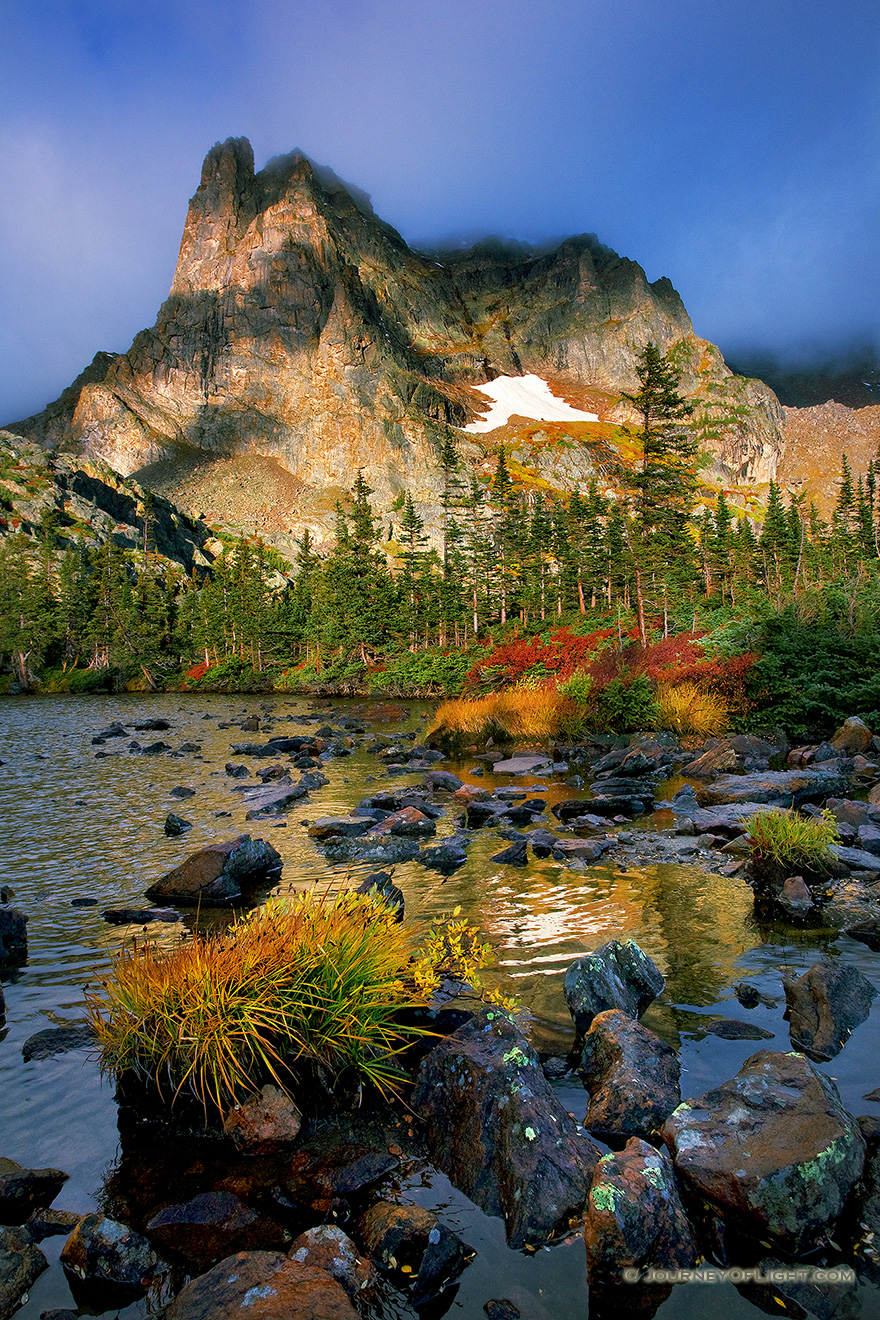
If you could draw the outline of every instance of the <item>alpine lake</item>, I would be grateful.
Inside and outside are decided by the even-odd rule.
[[[112,1078],[102,1077],[94,1048],[24,1062],[21,1046],[40,1029],[82,1021],[84,987],[99,981],[120,945],[136,936],[171,945],[183,930],[229,918],[184,908],[182,922],[139,927],[110,925],[100,915],[105,907],[144,906],[144,889],[195,850],[245,832],[269,841],[285,861],[277,894],[356,883],[382,863],[331,864],[308,835],[306,823],[320,816],[347,815],[366,795],[421,782],[423,772],[390,777],[367,747],[373,736],[414,731],[420,739],[434,706],[407,701],[390,724],[379,703],[286,697],[124,694],[104,697],[18,697],[0,703],[0,882],[28,917],[28,962],[3,979],[8,1014],[0,1026],[0,1154],[28,1167],[56,1166],[71,1175],[53,1206],[85,1214],[103,1205],[109,1183],[127,1176]],[[564,1057],[575,1039],[563,992],[563,975],[573,960],[610,939],[632,937],[663,971],[667,986],[641,1020],[680,1053],[682,1097],[697,1097],[733,1076],[757,1049],[790,1050],[781,976],[805,971],[820,957],[853,963],[880,989],[880,954],[834,930],[759,924],[753,916],[751,892],[742,879],[687,864],[597,863],[578,870],[549,857],[518,868],[489,860],[505,845],[494,829],[475,831],[464,865],[447,878],[410,860],[394,867],[394,882],[405,893],[406,921],[418,927],[460,909],[494,947],[495,962],[486,979],[521,1001],[517,1019],[539,1053]],[[384,1195],[430,1208],[477,1253],[429,1314],[481,1320],[488,1299],[508,1299],[526,1320],[568,1320],[590,1314],[584,1239],[577,1231],[558,1244],[521,1252],[507,1248],[502,1222],[483,1213],[429,1165],[403,1166],[385,1180]],[[349,716],[364,730],[349,755],[325,760],[321,768],[330,781],[279,818],[245,822],[247,791],[261,780],[227,777],[226,761],[245,761],[252,774],[261,764],[231,751],[234,743],[265,736],[242,733],[239,725],[251,715],[278,734],[296,734]],[[880,1083],[880,1005],[832,1062],[819,1065],[835,1082],[851,1114],[880,1116],[880,1103],[863,1098]],[[655,1312],[666,1320],[695,1320],[710,1311],[721,1320],[797,1312],[763,1295],[759,1306],[731,1282],[677,1284]],[[473,756],[435,763],[484,788],[539,786],[548,803],[590,793],[567,782],[575,768],[537,776],[473,775]],[[25,1320],[75,1304],[58,1257],[65,1238],[50,1237],[40,1244],[50,1263],[16,1315]],[[880,1317],[880,1289],[861,1271],[855,1284],[826,1286],[816,1316]],[[160,735],[172,751],[150,757],[128,749],[128,737],[108,740],[98,755],[91,739],[108,726],[160,718],[171,726]],[[364,1312],[378,1320],[417,1316],[403,1292],[388,1289]],[[707,1030],[720,1017],[745,1020],[773,1034],[765,1041],[720,1038]],[[588,1097],[575,1073],[552,1082],[566,1110],[582,1121]],[[461,808],[450,796],[435,840],[454,832]],[[763,1002],[746,1011],[732,989],[742,981],[758,989]],[[163,826],[169,810],[193,822],[182,837],[166,837]],[[149,1298],[110,1313],[125,1318],[148,1315],[158,1302]],[[184,801],[168,795],[176,785],[196,790]],[[658,799],[684,781],[656,788]],[[175,754],[184,743],[200,750]]]

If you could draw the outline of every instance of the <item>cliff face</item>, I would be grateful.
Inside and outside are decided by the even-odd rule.
[[[573,404],[587,400],[601,419],[598,432],[566,428],[567,453],[558,483],[545,454],[542,484],[570,485],[603,468],[600,451],[626,414],[619,393],[637,388],[634,363],[649,338],[665,349],[675,345],[686,392],[699,394],[714,422],[710,435],[718,477],[726,484],[763,482],[774,475],[781,448],[782,409],[765,385],[730,375],[716,349],[695,336],[685,309],[668,279],[649,283],[640,267],[605,248],[592,235],[573,238],[541,257],[487,243],[437,260],[414,251],[357,196],[298,153],[272,162],[256,175],[249,142],[241,138],[216,145],[205,159],[200,186],[191,200],[172,289],[153,327],[140,333],[126,354],[97,362],[45,413],[10,429],[106,463],[126,476],[146,468],[160,490],[169,471],[198,473],[212,460],[274,460],[300,493],[300,521],[319,526],[340,488],[347,491],[358,468],[364,468],[381,510],[404,487],[427,507],[437,492],[436,448],[446,426],[462,427],[487,405],[472,387],[500,374],[542,376]],[[520,462],[523,472],[543,472],[534,455],[555,432],[531,426]],[[464,454],[479,466],[487,450],[465,438]],[[507,442],[523,438],[514,426]]]

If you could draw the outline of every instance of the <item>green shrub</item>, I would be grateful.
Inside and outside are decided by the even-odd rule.
[[[593,729],[618,733],[656,728],[659,720],[659,707],[650,681],[644,674],[631,679],[615,676],[597,695],[590,718]]]
[[[389,661],[384,669],[371,672],[367,675],[366,682],[370,691],[382,691],[398,697],[433,696],[456,696],[460,694],[472,662],[467,651],[456,651],[446,654],[429,651],[412,653],[408,652]]]
[[[829,849],[838,837],[836,823],[830,812],[824,811],[820,818],[803,818],[793,811],[772,808],[753,814],[746,824],[745,836],[751,847],[750,860],[751,880],[757,894],[775,898],[786,878],[800,873],[808,885],[815,883],[829,872],[832,855]]]

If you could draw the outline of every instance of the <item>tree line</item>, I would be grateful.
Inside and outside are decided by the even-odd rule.
[[[393,653],[431,648],[463,648],[504,630],[540,631],[550,620],[597,611],[635,618],[643,643],[650,629],[675,630],[691,609],[709,599],[747,608],[750,598],[781,603],[803,589],[876,575],[880,553],[880,484],[875,463],[855,484],[845,456],[831,521],[772,483],[760,531],[746,516],[735,517],[722,490],[711,507],[697,509],[701,455],[693,403],[679,394],[680,375],[673,361],[649,343],[640,357],[638,391],[626,396],[639,421],[630,433],[638,456],[632,465],[620,464],[611,492],[593,483],[565,499],[515,484],[503,446],[487,483],[465,473],[450,430],[440,451],[442,524],[439,546],[432,546],[410,494],[403,497],[389,536],[372,508],[370,489],[361,471],[337,512],[334,540],[319,552],[307,530],[301,538],[294,571],[258,539],[232,542],[207,573],[188,575],[153,553],[147,528],[139,551],[123,551],[111,541],[97,548],[61,547],[50,518],[35,539],[13,534],[0,546],[0,657],[25,688],[44,668],[101,670],[111,667],[140,672],[153,687],[164,675],[201,661],[208,667],[235,660],[259,670],[307,661],[312,667],[374,664]]]

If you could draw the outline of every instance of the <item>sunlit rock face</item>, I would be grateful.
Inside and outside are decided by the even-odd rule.
[[[783,411],[765,385],[730,375],[715,347],[696,337],[680,299],[667,278],[649,283],[640,267],[608,250],[593,236],[573,237],[546,254],[490,242],[435,258],[412,250],[395,231],[374,215],[367,199],[297,153],[273,161],[257,174],[247,139],[231,139],[210,150],[187,215],[173,285],[153,327],[139,334],[126,354],[97,360],[54,406],[14,429],[102,460],[125,475],[147,468],[164,494],[180,494],[161,483],[169,464],[189,463],[189,474],[218,459],[272,459],[294,480],[281,501],[292,520],[297,508],[319,525],[362,467],[383,510],[406,488],[429,516],[439,488],[437,453],[446,426],[458,428],[464,457],[479,467],[496,443],[525,444],[520,464],[540,480],[569,489],[603,470],[602,456],[628,412],[620,393],[637,389],[636,361],[646,340],[676,350],[684,392],[698,394],[716,421],[709,441],[726,484],[763,482],[776,473]],[[462,429],[487,413],[487,400],[475,388],[499,377],[536,377],[565,408],[538,437],[515,416],[499,430],[467,436]],[[543,450],[564,438],[558,462]]]

